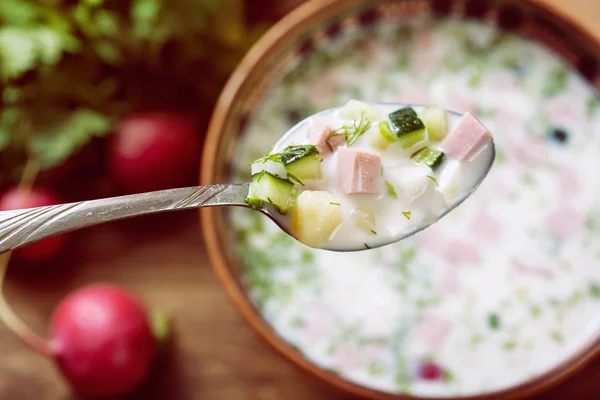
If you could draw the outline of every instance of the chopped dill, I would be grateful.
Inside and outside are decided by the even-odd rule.
[[[408,220],[412,219],[411,218],[411,211],[403,211],[402,213],[406,218]]]
[[[371,247],[366,243],[364,243],[364,245],[367,249],[371,249]]]
[[[341,206],[341,204],[336,202],[330,202],[331,205],[340,206]]]
[[[398,198],[398,196],[392,184],[387,181],[385,181],[385,186],[386,184],[387,190],[389,195],[396,199]]]
[[[327,145],[332,149],[329,141],[332,137],[343,136],[345,137],[348,146],[353,145],[371,126],[371,121],[365,117],[365,113],[363,112],[359,121],[353,120],[352,125],[345,125],[335,130],[330,134],[326,140]]]
[[[435,185],[439,187],[439,184],[437,180],[434,176],[428,175],[427,177],[432,180]]]
[[[289,172],[287,172],[288,179],[299,184],[303,186],[304,186],[304,184],[302,180],[301,180],[297,177]]]
[[[268,154],[258,159],[254,163],[270,161],[283,163],[285,165],[290,164],[300,159],[313,154],[318,154],[317,146],[311,145],[289,145],[280,152],[278,153]]]
[[[371,233],[374,233],[372,234],[377,235],[377,232],[376,231],[371,229],[371,231],[370,229]]]

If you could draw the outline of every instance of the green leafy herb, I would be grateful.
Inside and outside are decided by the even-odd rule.
[[[589,97],[586,103],[587,115],[590,116],[594,114],[598,108],[600,104],[599,100],[596,96],[593,96]]]
[[[290,326],[294,328],[301,328],[305,326],[306,325],[306,321],[301,317],[297,316],[298,317],[295,317],[290,320]]]
[[[542,95],[549,98],[556,96],[563,92],[567,87],[568,80],[568,76],[566,71],[563,67],[558,67],[551,70],[547,75],[545,84],[542,90]]]
[[[370,249],[371,247],[366,243],[364,243],[365,248]]]
[[[315,145],[289,145],[280,152],[276,153],[270,153],[254,161],[254,163],[264,163],[267,161],[279,162],[285,165],[290,164],[300,159],[310,155],[317,154],[319,153]]]
[[[368,369],[367,370],[369,375],[374,376],[381,376],[384,372],[384,368],[380,365],[382,364],[375,362],[373,362],[368,365]]]
[[[488,316],[488,324],[492,330],[497,330],[499,329],[501,324],[500,317],[498,314],[494,313],[493,313]]]
[[[331,151],[331,147],[329,144],[329,140],[334,137],[340,136],[344,136],[348,146],[350,146],[356,142],[371,126],[371,121],[365,117],[365,113],[363,112],[359,120],[353,120],[352,125],[345,125],[333,131],[328,137],[326,141]]]
[[[371,230],[369,231],[375,235],[377,235],[377,232],[375,230]]]
[[[589,295],[594,298],[599,299],[600,299],[600,284],[594,283],[593,283],[589,285]]]
[[[450,371],[444,369],[442,377],[442,381],[445,383],[449,383],[453,381],[454,380],[454,376],[453,375]]]
[[[393,186],[390,182],[386,181],[385,180],[385,184],[389,195],[395,199],[399,198]]]
[[[507,350],[511,350],[515,348],[516,348],[517,344],[515,341],[509,340],[505,342],[504,341],[503,348]]]
[[[484,337],[480,334],[475,333],[470,339],[470,343],[471,347],[475,347],[484,340]]]
[[[340,206],[341,206],[341,204],[336,202],[330,202],[331,205]]]
[[[478,62],[471,76],[469,79],[468,84],[471,88],[477,88],[481,86],[482,79],[485,72],[485,70],[482,64]]]
[[[553,340],[558,343],[563,343],[564,339],[563,335],[558,332],[554,331],[552,331],[550,335]]]
[[[437,180],[434,176],[429,175],[426,177],[433,181],[434,184],[439,187],[439,184]]]
[[[30,145],[32,152],[35,154],[43,169],[53,167],[63,162],[72,154],[78,151],[94,137],[99,137],[106,136],[113,124],[113,120],[105,115],[95,112],[91,110],[82,108],[74,111],[63,117],[59,131],[57,126],[53,129],[38,129],[36,135],[32,137]]]
[[[411,219],[411,211],[403,211],[402,213],[408,221],[409,220]]]
[[[249,48],[264,31],[264,26],[251,26],[245,20],[243,0],[197,0],[168,2],[164,0],[134,0],[123,2],[95,0],[53,1],[23,0],[0,0],[0,93],[2,100],[0,111],[0,155],[1,180],[16,176],[27,162],[29,149],[42,158],[42,170],[54,167],[80,150],[94,138],[108,135],[115,131],[116,123],[126,115],[143,110],[208,110],[216,100],[231,72]],[[202,67],[203,80],[198,80],[198,66]]]

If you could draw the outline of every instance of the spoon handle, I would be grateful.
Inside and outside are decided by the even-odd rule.
[[[0,254],[55,235],[111,221],[120,220],[132,217],[169,211],[173,211],[211,206],[247,206],[244,200],[248,192],[249,184],[221,184],[171,189],[93,200],[24,209],[12,210],[0,212]]]

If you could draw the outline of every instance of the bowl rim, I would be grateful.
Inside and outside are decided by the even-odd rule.
[[[471,400],[506,399],[521,399],[548,390],[580,371],[600,354],[600,331],[553,368],[537,376],[528,379],[516,385],[486,393],[456,397],[421,397],[408,394],[396,394],[382,391],[358,384],[320,367],[292,348],[267,322],[255,307],[228,262],[218,233],[215,209],[210,208],[200,208],[201,229],[211,265],[234,306],[254,332],[274,350],[303,372],[344,392],[366,398],[378,400],[446,400],[450,399]],[[242,59],[229,79],[217,101],[210,119],[202,151],[199,180],[201,185],[215,184],[214,180],[222,131],[234,105],[243,91],[249,89],[248,77],[252,76],[287,37],[303,30],[306,25],[320,19],[319,15],[325,11],[334,10],[341,6],[361,5],[368,2],[363,0],[308,0],[289,13],[273,25],[251,48]],[[519,8],[528,8],[560,23],[562,27],[577,37],[577,42],[583,44],[600,58],[600,43],[596,37],[579,23],[553,5],[536,0],[502,0],[506,3],[514,4]]]

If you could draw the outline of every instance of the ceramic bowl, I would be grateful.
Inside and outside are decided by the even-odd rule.
[[[600,46],[582,29],[557,12],[530,1],[456,0],[326,0],[306,3],[279,22],[250,51],[230,79],[215,108],[206,139],[201,169],[201,184],[247,180],[248,162],[268,151],[279,135],[300,119],[321,109],[339,105],[351,98],[412,103],[437,103],[447,108],[476,113],[495,134],[500,157],[482,187],[453,215],[413,239],[361,258],[363,265],[345,270],[322,265],[324,256],[274,232],[248,230],[250,209],[204,209],[201,213],[204,236],[213,266],[237,308],[252,327],[283,356],[312,375],[344,391],[369,399],[436,398],[518,398],[547,389],[586,365],[600,350],[600,277],[593,269],[600,262],[590,249],[594,247],[597,187],[585,184],[586,166],[596,165],[591,144],[600,124],[596,114]],[[413,278],[395,281],[394,292],[378,306],[371,301],[366,283],[351,294],[339,292],[341,278],[359,273],[377,289],[399,278],[398,264],[412,254],[402,273],[423,274],[424,293],[440,293],[437,298],[417,299],[408,294],[417,284]],[[333,278],[320,294],[312,290],[299,295],[300,280],[310,287],[326,270]],[[400,348],[385,322],[403,320],[414,336],[402,336]],[[349,330],[360,311],[367,322],[357,328],[360,338],[333,340]],[[423,365],[433,364],[434,383],[423,377]],[[342,323],[333,327],[327,307],[335,308]],[[416,320],[407,321],[402,312],[415,309]],[[341,254],[333,263],[350,264],[352,260]],[[292,284],[284,284],[283,276],[292,276]],[[388,321],[377,311],[384,306]],[[301,296],[311,298],[305,308]],[[348,311],[342,307],[355,301]]]

